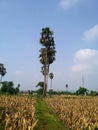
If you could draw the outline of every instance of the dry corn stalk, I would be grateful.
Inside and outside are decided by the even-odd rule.
[[[31,98],[27,96],[9,96],[11,97],[7,96],[0,96],[0,107],[4,108],[3,113],[4,116],[5,114],[5,130],[33,130],[37,123],[37,120],[35,118],[35,108],[36,100],[35,98]]]

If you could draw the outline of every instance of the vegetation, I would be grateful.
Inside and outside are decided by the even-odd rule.
[[[43,97],[47,96],[46,95],[48,84],[48,77],[50,64],[52,64],[54,62],[55,58],[55,52],[56,54],[55,47],[54,39],[53,35],[52,37],[53,33],[50,29],[51,28],[45,27],[47,28],[43,28],[41,34],[40,42],[42,46],[42,48],[40,50],[40,56],[39,54],[40,61],[43,66],[42,65],[41,71],[44,76],[44,84],[43,93]]]
[[[36,118],[38,119],[38,123],[35,128],[34,130],[66,130],[65,124],[61,122],[58,118],[56,114],[54,114],[54,112],[48,107],[47,106],[39,97],[37,102],[36,109]]]
[[[35,118],[35,108],[36,100],[35,98],[31,98],[27,96],[0,96],[0,130],[33,130],[37,123],[37,120]]]
[[[91,90],[88,95],[91,96],[98,96],[98,92],[96,91]]]
[[[88,94],[88,90],[86,88],[82,87],[80,87],[76,92],[77,95],[87,95]]]
[[[98,128],[98,118],[97,114],[98,110],[98,99],[96,95],[96,97],[86,96],[64,95],[60,94],[62,95],[52,95],[50,99],[49,95],[47,98],[41,99],[41,97],[37,97],[25,95],[14,96],[4,95],[0,96],[0,130],[6,130],[4,129],[11,130],[23,129],[26,130],[57,130],[97,130]]]
[[[14,83],[11,81],[6,81],[2,82],[2,85],[0,90],[2,94],[10,94],[11,95],[19,93],[20,84],[19,83],[15,89],[14,87]]]
[[[2,78],[7,72],[5,66],[4,68],[4,64],[0,63],[0,73],[1,77],[0,84],[2,83]]]
[[[48,106],[50,106],[59,117],[62,121],[66,123],[67,127],[68,130],[98,130],[98,98],[96,97],[77,96],[56,96],[52,98],[45,98],[44,100]]]
[[[37,94],[41,96],[43,94],[44,82],[40,81],[42,82],[40,82],[35,86],[37,87],[41,87],[37,90]]]

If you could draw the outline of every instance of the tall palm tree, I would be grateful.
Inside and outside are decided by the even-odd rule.
[[[51,78],[50,90],[52,89],[52,80],[54,76],[54,75],[55,74],[51,73],[49,75],[50,80]]]
[[[0,85],[2,82],[2,78],[7,72],[6,73],[6,68],[4,68],[4,64],[0,63],[0,76],[1,74]]]
[[[44,82],[43,97],[47,96],[46,95],[46,93],[48,85],[48,80],[49,68],[50,64],[52,64],[55,59],[55,55],[56,51],[55,50],[55,44],[54,39],[53,35],[52,37],[53,33],[49,28],[50,27],[45,27],[47,28],[43,28],[41,34],[40,43],[42,46],[42,48],[40,50],[40,56],[39,54],[40,62],[41,62],[43,66],[42,65],[41,72],[43,73],[44,77]]]
[[[68,84],[66,84],[66,91],[68,91]]]

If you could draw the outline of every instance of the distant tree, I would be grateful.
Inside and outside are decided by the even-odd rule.
[[[39,54],[40,61],[43,66],[42,65],[41,71],[44,76],[44,84],[43,93],[43,97],[47,96],[46,95],[48,84],[48,80],[49,68],[50,64],[52,64],[55,59],[55,52],[56,54],[55,47],[54,39],[53,35],[52,37],[53,33],[50,29],[49,27],[45,27],[47,28],[42,28],[41,36],[40,41],[40,42],[42,46],[42,48],[40,50],[40,56]]]
[[[1,77],[0,84],[2,83],[2,78],[7,72],[5,66],[4,68],[4,64],[0,63],[0,73]]]
[[[97,96],[98,94],[98,92],[96,91],[91,90],[89,94],[91,96]]]
[[[37,91],[38,96],[39,95],[42,95],[43,94],[44,82],[40,81],[42,82],[38,82],[38,85],[37,83],[36,87],[40,87]]]
[[[9,83],[8,81],[8,93],[11,94],[15,94],[14,84],[11,80]]]
[[[86,88],[82,87],[80,87],[76,92],[77,95],[87,95],[88,94],[88,90]]]
[[[52,73],[50,73],[49,76],[50,80],[51,78],[50,90],[52,89],[52,79],[54,78],[54,74]]]
[[[4,81],[3,83],[2,81],[1,91],[2,93],[6,93],[10,94],[10,95],[19,93],[19,87],[14,88],[14,84],[13,81]]]
[[[53,88],[52,90],[51,88],[48,92],[48,93],[51,97],[52,94],[54,94]]]
[[[14,85],[12,81],[6,82],[8,81],[3,81],[5,82],[2,82],[1,92],[6,93],[13,94],[14,93],[14,89],[13,85]]]
[[[15,89],[15,94],[19,93],[20,85],[19,83]]]
[[[66,84],[66,91],[68,91],[68,84]]]
[[[1,91],[1,92],[5,93],[8,92],[8,83],[9,82],[6,81],[2,82]]]

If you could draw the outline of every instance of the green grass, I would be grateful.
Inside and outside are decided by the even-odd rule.
[[[61,121],[59,119],[55,113],[48,107],[47,106],[44,102],[45,101],[42,101],[39,97],[37,102],[36,109],[36,117],[38,120],[38,124],[35,128],[34,130],[67,130],[64,123]]]

